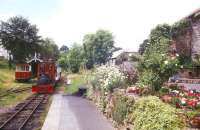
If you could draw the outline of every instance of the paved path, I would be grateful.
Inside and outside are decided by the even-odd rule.
[[[68,96],[62,96],[62,94],[57,94],[53,96],[53,101],[44,124],[42,130],[114,130],[114,129],[109,121],[107,121],[105,117],[100,113],[92,103],[87,100],[80,97]]]

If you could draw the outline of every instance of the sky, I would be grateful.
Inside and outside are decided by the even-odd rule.
[[[165,23],[172,24],[177,21],[186,16],[200,7],[200,0],[0,0],[0,20],[6,21],[10,17],[18,15],[22,16],[28,19],[32,24],[36,24],[39,30],[39,34],[43,37],[50,37],[60,46],[64,44],[70,47],[74,42],[82,44],[82,41],[85,34],[91,33],[95,33],[99,29],[103,29],[108,30],[113,33],[115,41],[115,46],[121,47],[128,50],[137,51],[139,46],[144,39],[148,38],[150,32],[156,25]]]

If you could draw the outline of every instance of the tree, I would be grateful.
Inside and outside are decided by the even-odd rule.
[[[72,72],[75,73],[79,72],[79,70],[81,66],[82,62],[84,62],[83,54],[83,50],[82,46],[81,46],[78,44],[74,43],[71,48],[68,55],[68,59],[67,59],[69,63],[69,67]]]
[[[67,53],[62,53],[59,58],[58,61],[59,64],[62,68],[63,69],[67,71],[69,68],[70,70],[69,66],[68,53],[70,52],[65,52]]]
[[[40,40],[40,36],[38,36],[38,30],[36,26],[37,25],[31,25],[28,20],[20,16],[16,16],[11,18],[6,22],[1,22],[0,34],[0,38],[2,42],[3,47],[9,51],[10,55],[12,55],[14,60],[18,62],[22,62],[26,61],[26,59],[31,57],[35,52],[38,52],[39,47],[38,43]]]
[[[69,49],[66,45],[62,45],[60,49],[60,53],[61,52],[67,53],[65,52],[69,51]]]
[[[87,68],[90,68],[88,69],[92,68],[95,61],[94,56],[95,58],[94,53],[94,44],[95,40],[93,39],[95,39],[95,35],[93,34],[88,34],[84,36],[83,43],[84,55],[86,58],[87,59],[86,64]]]
[[[147,39],[145,39],[141,45],[140,43],[139,51],[138,49],[139,54],[143,55],[143,54],[148,46],[149,44],[149,40]]]
[[[59,51],[58,47],[52,39],[48,38],[45,39],[40,42],[40,53],[42,57],[46,59],[51,59],[49,58],[56,60],[59,58]]]
[[[84,53],[87,60],[86,64],[87,68],[92,68],[94,64],[105,64],[111,57],[113,52],[116,48],[114,46],[114,39],[112,33],[108,31],[104,30],[99,30],[94,34],[88,34],[84,36],[83,43]]]
[[[74,43],[71,48],[70,48],[68,52],[64,53],[62,53],[58,61],[61,66],[64,70],[70,71],[74,73],[80,72],[79,71],[82,65],[86,64],[85,63],[83,52],[83,47],[80,45],[76,43]]]

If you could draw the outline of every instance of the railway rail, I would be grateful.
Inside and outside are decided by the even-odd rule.
[[[27,87],[25,88],[11,89],[8,90],[2,93],[0,93],[0,98],[1,98],[13,93],[19,93],[24,91],[28,91],[31,90],[31,87]]]
[[[30,98],[19,108],[6,120],[5,120],[3,124],[1,124],[0,129],[1,130],[25,130],[29,123],[30,120],[31,122],[31,117],[33,117],[33,116],[36,112],[39,107],[43,102],[45,100],[49,97],[47,94],[36,94],[38,95],[34,95]]]

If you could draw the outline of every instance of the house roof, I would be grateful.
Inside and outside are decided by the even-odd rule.
[[[117,50],[119,51],[115,51],[112,56],[112,59],[117,58],[120,54],[124,52],[123,50]]]
[[[122,49],[120,50],[119,50],[113,53],[112,58],[112,59],[117,58],[120,54],[125,53],[137,54],[138,53],[131,50],[126,49]]]
[[[185,17],[184,16],[184,20],[186,18],[190,18],[195,17],[200,15],[200,8],[197,9]]]

